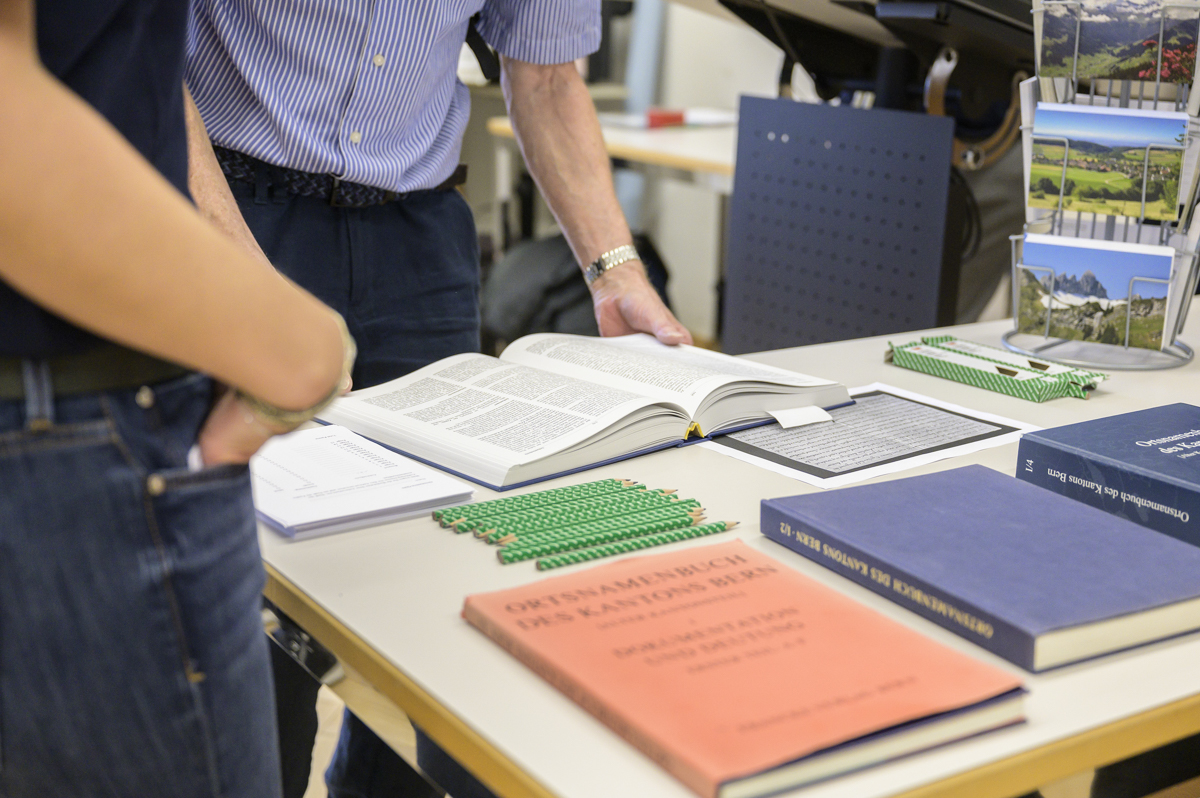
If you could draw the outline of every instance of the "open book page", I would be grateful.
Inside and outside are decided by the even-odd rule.
[[[498,485],[509,468],[604,437],[609,428],[624,428],[652,418],[666,419],[665,426],[637,449],[684,437],[687,424],[682,411],[628,391],[477,354],[466,354],[447,358],[389,383],[350,393],[320,413],[322,420],[338,423],[407,452]]]
[[[832,386],[836,383],[689,346],[666,346],[652,336],[641,334],[601,339],[561,334],[545,333],[526,336],[510,344],[502,355],[502,359],[541,367],[677,403],[694,417],[710,394],[729,384],[755,382],[798,387]]]

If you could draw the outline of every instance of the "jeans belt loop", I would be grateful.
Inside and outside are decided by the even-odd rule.
[[[30,431],[45,431],[54,425],[54,395],[51,381],[49,364],[46,360],[26,359],[22,360],[22,365],[26,413],[26,428]]]

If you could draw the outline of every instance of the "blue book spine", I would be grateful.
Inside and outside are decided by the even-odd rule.
[[[1063,446],[1026,434],[1019,443],[1016,477],[1020,479],[1196,546],[1200,546],[1200,493],[1158,478],[1150,472]]]
[[[841,539],[835,531],[817,525],[771,500],[762,500],[760,513],[761,529],[764,535],[815,562],[846,577],[905,608],[1029,671],[1033,671],[1035,639],[1033,635],[960,598],[948,595],[931,584],[890,563],[883,562]]]

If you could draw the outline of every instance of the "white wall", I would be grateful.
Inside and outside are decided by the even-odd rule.
[[[669,1],[667,8],[659,103],[663,107],[698,106],[737,110],[739,94],[775,96],[782,57],[780,50],[744,23],[728,21]],[[666,178],[649,183],[642,226],[650,233],[671,270],[670,295],[676,314],[693,333],[710,340],[716,337],[716,287],[721,246],[719,198],[710,189]]]

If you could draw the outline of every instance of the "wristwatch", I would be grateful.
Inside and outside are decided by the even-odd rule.
[[[584,269],[585,282],[589,286],[606,271],[624,263],[634,260],[638,260],[640,257],[635,247],[631,244],[625,244],[602,254]]]

